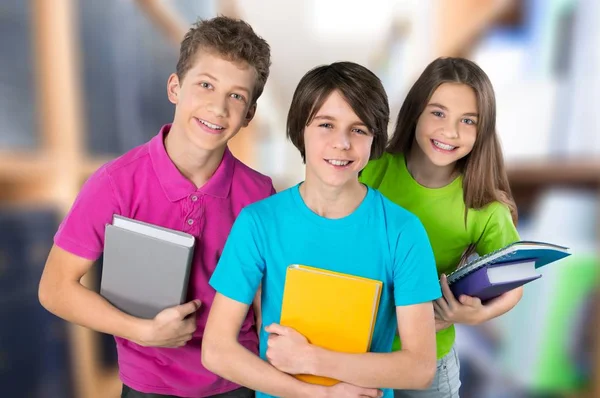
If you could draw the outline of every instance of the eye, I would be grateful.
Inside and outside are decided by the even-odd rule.
[[[202,88],[206,88],[209,89],[213,87],[210,83],[206,82],[200,82],[200,84],[199,84]]]
[[[323,127],[324,128],[329,129],[333,128],[333,125],[329,123],[323,123],[319,125],[319,127]]]
[[[437,117],[444,117],[444,116],[443,112],[439,111],[433,111],[432,114]]]
[[[357,133],[361,135],[369,135],[369,133],[363,130],[358,128],[354,128],[353,130],[352,128],[352,131]]]
[[[245,97],[241,95],[236,93],[232,93],[231,95],[230,93],[230,97],[235,99],[239,101],[245,102],[246,101]]]
[[[474,120],[467,118],[463,119],[462,118],[462,122],[468,125],[476,125],[476,122]]]

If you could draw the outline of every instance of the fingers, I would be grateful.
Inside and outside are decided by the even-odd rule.
[[[443,321],[444,319],[443,314],[444,314],[438,303],[434,301],[433,303],[434,311],[434,317],[436,321],[439,320]]]
[[[456,299],[454,295],[449,287],[447,280],[447,277],[444,273],[440,279],[440,282],[443,295],[447,302],[451,305],[456,302]]]
[[[361,388],[360,395],[362,397],[377,398],[382,397],[383,394],[381,390],[375,389],[365,388]]]
[[[476,307],[481,305],[481,300],[478,298],[465,295],[461,295],[458,300],[462,303],[461,304],[473,307]]]
[[[436,299],[433,303],[434,307],[434,311],[438,314],[442,315],[446,314],[450,312],[450,307],[444,298]],[[443,316],[442,319],[446,319]]]
[[[265,326],[265,331],[272,334],[283,335],[284,335],[288,334],[289,330],[290,329],[286,327],[275,323],[273,323],[266,327]]]
[[[179,314],[182,319],[189,315],[194,313],[200,308],[201,304],[200,300],[196,299],[184,304],[178,306],[173,308],[176,308]]]

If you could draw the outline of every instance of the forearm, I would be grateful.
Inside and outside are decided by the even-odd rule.
[[[40,302],[50,312],[72,323],[91,329],[138,342],[145,320],[133,317],[117,309],[99,294],[87,288],[77,281],[68,281],[52,287],[51,292],[40,292]]]
[[[263,392],[270,395],[282,397],[315,397],[323,394],[324,387],[308,384],[280,371],[248,350],[237,342],[226,343],[209,341],[205,337],[202,350],[202,363],[210,371],[226,379],[254,390]]]
[[[363,387],[378,388],[407,389],[422,389],[428,387],[435,373],[436,364],[435,349],[426,354],[419,354],[406,350],[402,350],[390,353],[378,353],[350,354],[331,351],[313,346],[315,360],[312,373],[332,378]]]
[[[489,303],[485,304],[486,311],[484,316],[480,323],[493,319],[499,316],[504,314],[510,310],[515,307],[522,297],[523,293],[523,287],[518,287],[490,301]]]

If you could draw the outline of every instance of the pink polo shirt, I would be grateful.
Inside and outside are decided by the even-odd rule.
[[[233,390],[240,387],[204,369],[201,362],[202,337],[215,292],[208,282],[215,268],[235,218],[244,206],[269,196],[274,193],[271,179],[251,169],[238,160],[226,149],[222,161],[209,181],[199,189],[179,172],[166,153],[163,140],[171,127],[167,124],[153,139],[103,166],[91,176],[82,189],[68,214],[60,226],[54,238],[55,244],[63,249],[81,257],[92,260],[97,260],[103,251],[105,225],[112,222],[113,213],[189,233],[197,238],[187,300],[200,299],[203,303],[197,314],[197,329],[191,341],[181,348],[157,348],[143,347],[124,339],[116,337],[121,381],[130,387],[143,392],[186,397],[205,397]],[[239,335],[240,343],[253,352],[257,352],[258,340],[254,326],[254,315],[251,308]]]

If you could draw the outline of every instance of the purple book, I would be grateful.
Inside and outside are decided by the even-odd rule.
[[[449,286],[457,299],[461,294],[480,298],[483,302],[499,296],[504,293],[541,277],[541,274],[537,273],[535,260],[523,260],[484,266],[473,272],[460,278]]]

